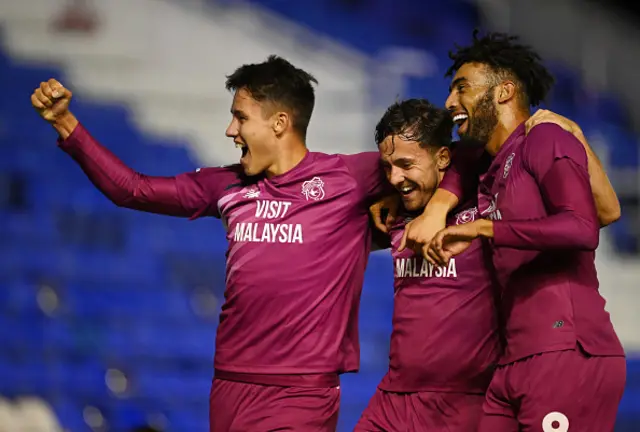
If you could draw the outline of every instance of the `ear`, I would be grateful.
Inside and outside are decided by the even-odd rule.
[[[288,113],[282,111],[278,111],[272,116],[273,122],[273,128],[274,132],[278,137],[285,133],[290,126],[291,119]]]
[[[434,158],[436,165],[437,169],[442,171],[447,169],[451,163],[451,152],[449,148],[446,147],[442,147],[435,152]]]
[[[496,88],[497,96],[497,102],[500,104],[504,104],[510,101],[516,97],[517,88],[514,82],[509,80],[505,80],[500,84]]]

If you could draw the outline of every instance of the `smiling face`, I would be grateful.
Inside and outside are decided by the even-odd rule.
[[[231,109],[232,119],[226,131],[226,136],[232,138],[237,148],[241,148],[242,154],[240,161],[245,173],[249,176],[257,175],[265,171],[274,164],[274,158],[277,148],[277,134],[274,128],[276,119],[274,118],[275,114],[263,103],[256,101],[246,89],[242,88],[235,92]]]
[[[480,146],[484,146],[490,139],[498,123],[498,115],[497,104],[495,100],[495,86],[490,85],[492,80],[491,72],[487,66],[476,63],[465,63],[457,71],[452,81],[449,95],[446,101],[446,108],[451,112],[454,121],[458,126],[458,134],[464,141],[473,142]]]
[[[399,192],[406,210],[415,211],[423,209],[430,200],[439,184],[450,161],[450,150],[445,147],[434,149],[420,146],[419,142],[402,135],[392,135],[386,137],[379,145],[381,161],[388,180]]]

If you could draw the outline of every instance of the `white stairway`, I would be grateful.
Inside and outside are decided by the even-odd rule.
[[[368,58],[259,10],[236,6],[232,8],[191,7],[161,0],[114,0],[93,2],[100,18],[99,30],[91,34],[63,34],[52,31],[51,23],[65,5],[64,0],[21,0],[0,2],[0,24],[5,32],[5,49],[15,58],[26,61],[53,62],[64,68],[78,97],[122,102],[130,106],[140,127],[150,133],[189,137],[200,164],[213,165],[232,163],[238,160],[239,152],[224,134],[230,115],[231,96],[224,88],[225,77],[241,64],[259,62],[271,54],[281,55],[297,66],[310,71],[319,81],[316,107],[309,130],[308,146],[315,151],[351,153],[374,148],[372,125],[378,112],[372,113],[368,99]]]

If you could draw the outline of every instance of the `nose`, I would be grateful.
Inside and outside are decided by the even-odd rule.
[[[454,112],[458,107],[458,98],[454,91],[453,91],[451,92],[450,92],[445,102],[445,108],[451,112]]]
[[[400,168],[393,166],[392,166],[388,174],[388,179],[391,184],[395,187],[399,187],[400,186],[404,183],[405,179],[404,172]]]
[[[237,122],[234,118],[230,123],[225,132],[225,135],[230,138],[235,138],[238,134]]]

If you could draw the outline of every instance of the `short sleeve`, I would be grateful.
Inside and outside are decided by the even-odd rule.
[[[439,188],[446,190],[450,192],[454,195],[460,200],[463,198],[463,180],[461,175],[459,171],[456,167],[452,166],[447,170],[439,186]]]
[[[537,181],[540,184],[553,165],[555,161],[562,159],[569,159],[581,169],[588,173],[586,152],[581,142],[570,133],[555,124],[545,124],[534,127],[528,134],[523,152],[523,161],[525,167]]]
[[[381,167],[379,152],[365,152],[349,155],[339,155],[358,184],[363,193],[365,200],[370,201],[385,194],[394,192],[392,188],[387,181],[384,172]]]
[[[244,185],[242,175],[242,168],[238,165],[234,165],[227,167],[219,167],[201,168],[193,172],[186,173],[176,176],[176,182],[179,198],[182,206],[192,214],[191,219],[195,219],[204,216],[220,217],[218,209],[218,201],[222,198],[226,191],[236,187],[241,187]]]

